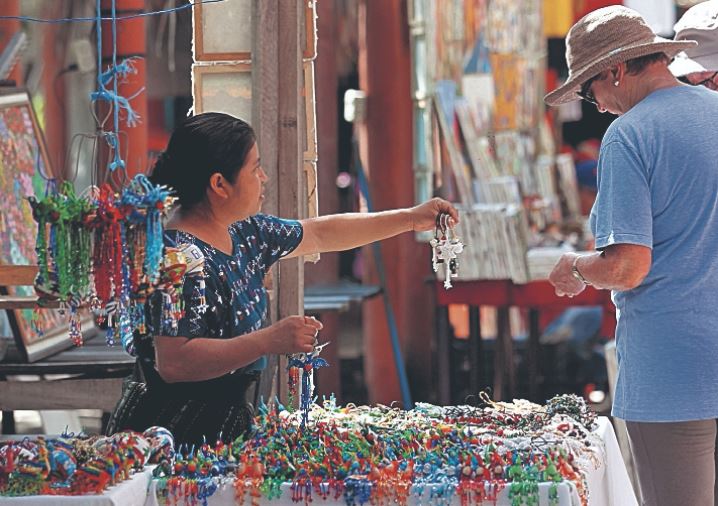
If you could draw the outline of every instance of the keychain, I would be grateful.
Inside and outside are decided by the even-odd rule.
[[[458,276],[458,255],[463,252],[464,245],[457,236],[453,226],[451,217],[448,214],[442,213],[436,217],[436,227],[434,237],[430,242],[432,249],[432,265],[434,272],[438,272],[441,263],[444,265],[445,271],[444,288],[448,289],[452,287],[451,278]]]
[[[309,411],[311,406],[314,387],[312,370],[328,366],[328,362],[319,356],[323,348],[329,344],[328,342],[319,345],[316,337],[313,352],[295,354],[288,357],[288,381],[290,404],[291,405],[296,395],[299,376],[301,374],[302,389],[300,400],[300,409],[302,416],[301,427],[307,427]]]

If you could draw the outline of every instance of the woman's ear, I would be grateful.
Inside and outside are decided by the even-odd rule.
[[[208,191],[213,193],[221,198],[229,198],[230,195],[228,190],[229,184],[225,177],[221,173],[217,172],[210,176]]]
[[[626,68],[626,67],[625,63],[621,63],[611,68],[611,76],[614,82],[615,81],[622,81],[625,74]]]

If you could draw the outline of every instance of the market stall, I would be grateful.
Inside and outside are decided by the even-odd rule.
[[[207,504],[317,502],[344,503],[567,505],[636,504],[608,419],[595,417],[578,396],[558,396],[542,406],[525,401],[501,403],[481,394],[472,405],[407,404],[407,410],[384,406],[337,406],[332,399],[314,405],[312,370],[324,365],[316,330],[314,352],[287,356],[278,376],[290,381],[276,385],[287,408],[276,402],[260,406],[251,431],[233,441],[205,432],[205,445],[175,447],[168,430],[153,426],[143,433],[119,432],[109,437],[68,435],[0,442],[0,504]],[[487,2],[478,2],[468,38],[476,55],[464,84],[468,102],[461,101],[446,77],[437,86],[428,110],[420,112],[436,135],[429,138],[433,155],[443,164],[436,180],[465,206],[460,232],[470,247],[463,279],[498,279],[524,284],[533,277],[527,255],[529,232],[561,213],[575,213],[570,166],[557,158],[538,159],[543,146],[550,144],[538,115],[539,84],[516,96],[518,76],[536,85],[539,60],[532,58],[540,48],[538,1],[520,3],[495,0],[487,12]],[[122,110],[128,123],[134,118],[132,109],[116,89],[117,81],[132,69],[129,61],[100,73],[94,100],[114,110],[113,125],[94,138],[110,143],[110,183],[79,192],[68,182],[47,181],[48,192],[31,200],[30,216],[37,225],[36,243],[38,274],[34,285],[41,298],[66,306],[69,334],[74,344],[82,344],[79,312],[89,308],[106,327],[107,345],[120,344],[130,355],[137,352],[136,330],[146,338],[163,335],[148,314],[174,329],[186,315],[182,294],[184,278],[197,279],[197,299],[207,311],[203,257],[192,244],[163,244],[165,214],[175,202],[168,188],[139,175],[129,180],[122,154],[118,112]],[[262,58],[281,57],[294,66],[279,84],[295,96],[277,115],[286,131],[281,152],[270,155],[285,169],[276,171],[277,180],[291,171],[292,184],[310,186],[287,200],[275,199],[277,210],[307,216],[316,196],[311,185],[317,147],[308,134],[307,151],[302,153],[301,119],[311,125],[313,100],[303,103],[298,94],[300,80],[310,91],[313,74],[312,55],[269,55],[270,46],[248,53],[248,47],[212,51],[208,40],[200,39],[194,71],[197,108],[227,109],[229,103],[211,104],[218,90],[239,98],[228,111],[251,116],[252,104],[245,97],[267,78]],[[296,261],[283,274],[282,300],[271,301],[280,316],[301,312],[302,263]],[[300,40],[296,13],[285,4],[278,12],[261,11],[258,16],[276,15],[275,23],[293,21],[292,31],[278,34],[280,42],[292,44]],[[447,237],[439,247],[448,289],[457,258]],[[497,108],[487,117],[487,97],[473,88],[488,85],[484,64],[492,67],[491,101]],[[148,390],[146,385],[136,380],[124,392],[139,398]],[[444,45],[452,64],[441,70],[456,78],[457,54]],[[477,37],[487,19],[494,28],[484,45]],[[205,7],[197,25],[201,34],[214,7]],[[276,124],[260,113],[260,134]],[[256,67],[223,59],[251,57]],[[97,28],[104,26],[98,2]],[[562,202],[555,175],[561,178]],[[267,391],[273,378],[269,367]],[[525,195],[532,203],[524,208]]]

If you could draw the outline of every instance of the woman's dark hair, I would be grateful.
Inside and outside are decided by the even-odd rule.
[[[233,184],[249,152],[256,141],[254,130],[245,121],[224,113],[210,112],[190,117],[174,130],[165,151],[161,154],[154,166],[150,178],[153,183],[172,187],[182,209],[188,210],[204,200],[211,175],[220,173]]]

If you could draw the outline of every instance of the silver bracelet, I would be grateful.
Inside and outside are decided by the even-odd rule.
[[[578,269],[577,265],[577,261],[582,257],[578,255],[574,258],[572,265],[571,271],[573,276],[580,281],[586,285],[591,285],[592,283],[587,280],[580,272]]]

